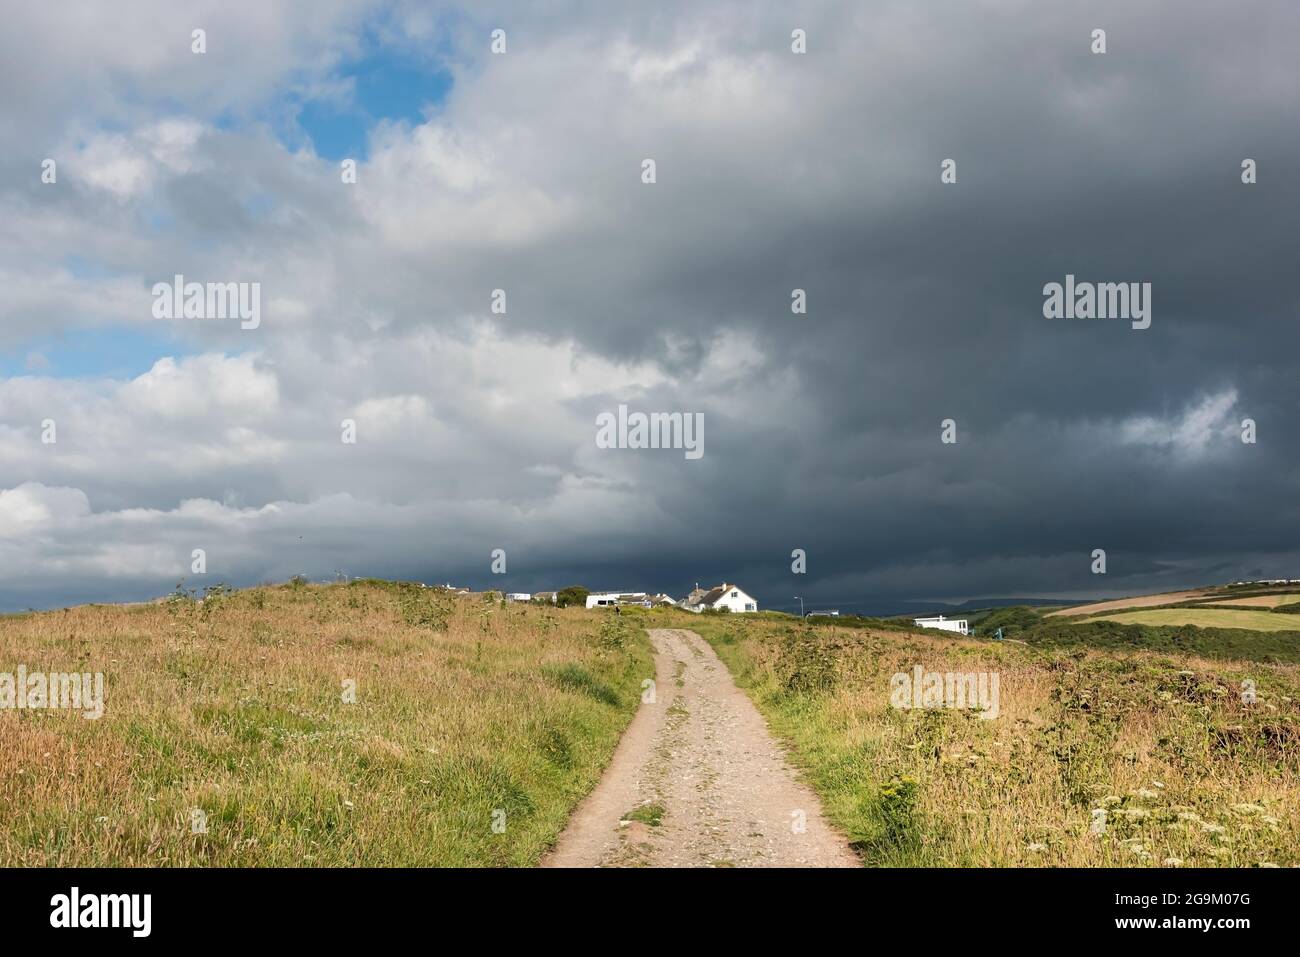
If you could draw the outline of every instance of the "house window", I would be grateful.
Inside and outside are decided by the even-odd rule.
[[[745,608],[746,611],[755,611],[756,607],[754,603],[746,603]]]
[[[733,590],[731,593],[730,597],[733,598],[738,598],[738,590]]]

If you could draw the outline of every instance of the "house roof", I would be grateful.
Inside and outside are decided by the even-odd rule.
[[[716,586],[708,591],[700,600],[701,604],[711,605],[717,602],[726,592],[726,587],[725,586]]]
[[[701,597],[698,603],[709,605],[713,605],[735,586],[724,582],[720,585],[714,587]]]
[[[683,602],[686,607],[707,606],[713,606],[729,592],[734,589],[739,590],[739,586],[733,583],[724,582],[707,590],[698,588],[692,591]]]

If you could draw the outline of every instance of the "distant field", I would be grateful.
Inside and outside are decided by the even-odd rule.
[[[1125,624],[1168,626],[1191,625],[1203,628],[1243,629],[1263,631],[1300,631],[1300,621],[1293,615],[1281,615],[1268,611],[1241,610],[1198,606],[1189,608],[1159,608],[1091,617],[1088,621],[1110,621]]]
[[[1217,601],[1205,602],[1201,604],[1208,607],[1229,605],[1227,606],[1263,607],[1272,608],[1300,603],[1300,593],[1292,593],[1273,595],[1261,595]]]
[[[1132,597],[1074,606],[1046,613],[1044,617],[1091,615],[1122,609],[1151,607],[1178,603],[1202,597],[1208,597],[1210,593],[1200,590],[1194,590]]]
[[[0,866],[465,866],[534,864],[557,835],[575,804],[593,787],[640,700],[641,681],[654,673],[646,635],[615,615],[453,597],[413,585],[359,582],[325,587],[289,584],[134,607],[94,606],[0,618],[0,670],[104,672],[107,684],[104,716],[94,721],[64,710],[0,710]],[[356,681],[355,704],[343,700],[343,681]],[[196,810],[206,817],[207,833],[192,833]]]

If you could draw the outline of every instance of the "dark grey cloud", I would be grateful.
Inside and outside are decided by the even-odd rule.
[[[572,581],[682,591],[697,580],[737,579],[766,605],[791,607],[792,596],[868,609],[986,596],[1103,594],[1297,571],[1296,295],[1293,279],[1299,77],[1292,66],[1300,13],[1291,3],[913,4],[745,5],[717,2],[645,10],[606,4],[564,4],[543,15],[502,7],[379,6],[368,12],[395,46],[434,50],[457,83],[429,122],[378,128],[355,187],[340,188],[336,165],[286,147],[251,116],[287,90],[329,80],[328,65],[354,42],[360,16],[342,11],[295,35],[302,8],[273,6],[271,41],[245,49],[246,81],[223,99],[193,76],[174,85],[179,110],[162,111],[153,93],[187,62],[133,58],[42,28],[24,64],[54,112],[15,108],[0,127],[8,144],[36,140],[68,155],[66,186],[51,198],[7,147],[2,203],[23,235],[5,240],[8,284],[24,292],[1,312],[3,343],[25,343],[36,327],[142,323],[149,283],[177,272],[262,281],[267,321],[254,335],[214,324],[174,330],[205,356],[161,366],[136,382],[0,379],[0,490],[36,483],[0,502],[0,567],[17,571],[0,590],[6,606],[150,592],[204,543],[227,581],[346,571],[501,585],[487,570],[491,548],[509,552],[508,588],[556,587]],[[594,417],[622,403],[646,411],[703,411],[706,454],[596,449]],[[1153,325],[1043,319],[1042,286],[1065,278],[1152,283]],[[72,255],[109,266],[114,280],[59,279],[58,265]],[[115,81],[82,111],[65,91],[106,74]],[[40,448],[36,423],[51,414],[65,431],[55,456]],[[486,30],[507,28],[510,54],[487,55]],[[358,419],[359,445],[340,445],[339,421]],[[1091,549],[1108,550],[1106,578],[1089,573]],[[794,287],[808,290],[809,315],[790,315]],[[808,30],[809,53],[789,53],[792,28]],[[507,289],[508,315],[489,313],[493,288]],[[808,551],[808,575],[790,574],[793,548]],[[1240,162],[1258,161],[1259,183],[1241,184]],[[639,182],[642,158],[656,159],[658,183]],[[1107,30],[1107,54],[1088,52],[1095,27]],[[1257,444],[1239,441],[1244,417],[1258,422]],[[958,183],[940,184],[940,161],[952,157]],[[945,418],[957,420],[957,444],[939,442]],[[177,146],[176,116],[195,125]]]

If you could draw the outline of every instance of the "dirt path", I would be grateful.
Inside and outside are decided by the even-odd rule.
[[[658,629],[648,631],[656,652],[656,703],[642,703],[596,790],[579,806],[543,866],[562,867],[615,866],[859,866],[844,838],[824,821],[817,796],[797,778],[755,707],[735,685],[728,671],[704,640],[691,631]]]

